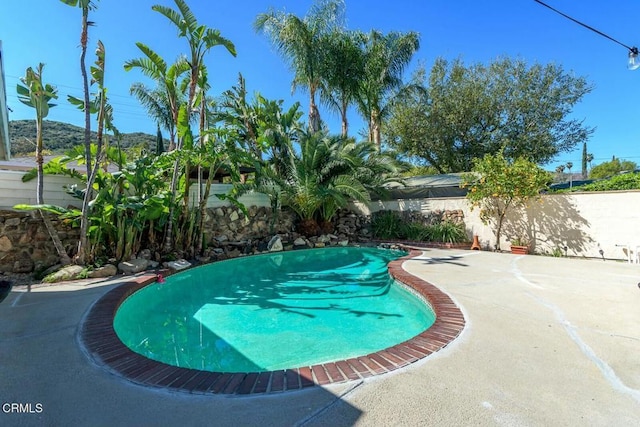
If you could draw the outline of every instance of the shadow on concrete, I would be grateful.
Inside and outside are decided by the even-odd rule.
[[[468,267],[468,264],[461,262],[463,256],[456,256],[456,255],[445,257],[429,257],[427,254],[427,250],[421,249],[425,254],[418,258],[414,258],[409,261],[416,262],[420,262],[427,265],[439,265],[446,264],[453,265],[461,267]]]
[[[302,422],[322,420],[325,407],[337,405],[350,426],[355,423],[363,413],[324,387],[317,386],[294,392],[253,395],[248,399],[229,399],[210,394],[168,393],[157,387],[136,386],[118,377],[90,359],[80,345],[78,335],[82,320],[92,305],[107,292],[115,289],[115,285],[111,283],[100,285],[57,285],[42,287],[16,287],[0,305],[0,336],[2,359],[0,366],[0,394],[2,401],[23,403],[22,412],[0,412],[0,425],[178,425],[186,423],[192,425],[241,425],[253,426],[278,425],[294,425]],[[301,383],[305,379],[288,374],[283,377],[283,391],[294,389],[286,384]],[[35,413],[37,402],[44,410]]]

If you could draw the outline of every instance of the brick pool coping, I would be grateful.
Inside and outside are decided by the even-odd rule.
[[[387,373],[409,365],[444,348],[461,333],[465,325],[465,317],[449,296],[433,285],[405,271],[402,267],[404,261],[422,255],[422,251],[412,250],[407,256],[391,262],[388,267],[389,272],[395,280],[409,287],[429,304],[435,313],[436,319],[433,325],[413,338],[386,349],[365,355],[345,360],[291,369],[263,372],[237,373],[211,372],[173,366],[149,359],[132,351],[119,340],[113,327],[113,322],[117,309],[124,300],[138,290],[156,281],[158,275],[150,274],[134,277],[108,292],[93,305],[80,328],[80,340],[92,358],[112,371],[133,382],[141,385],[202,394],[206,393],[243,395],[297,390],[313,386],[347,382]]]

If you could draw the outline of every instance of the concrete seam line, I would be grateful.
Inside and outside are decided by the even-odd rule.
[[[595,351],[587,344],[582,339],[577,332],[577,328],[570,323],[565,317],[563,312],[556,306],[538,297],[527,292],[528,295],[552,311],[569,336],[576,344],[580,350],[587,358],[591,360],[602,373],[605,378],[615,390],[628,395],[640,402],[640,391],[626,385],[616,374],[612,367],[596,355]]]
[[[517,261],[518,261],[526,256],[524,255],[517,257],[511,262],[511,267],[510,272],[520,281],[525,284],[537,289],[545,289],[544,287],[536,284],[530,281],[524,277],[524,275],[517,265]]]
[[[334,399],[324,406],[318,409],[308,416],[304,418],[295,424],[296,427],[301,427],[307,424],[317,418],[330,409],[343,399],[345,397],[352,393],[355,389],[361,386],[364,382],[364,380],[359,380],[343,392],[335,397]]]

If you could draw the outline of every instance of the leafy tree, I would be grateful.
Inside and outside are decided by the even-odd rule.
[[[309,93],[309,129],[313,132],[319,131],[321,122],[319,111],[316,104],[316,92],[321,88],[322,84],[325,56],[324,43],[326,43],[326,36],[343,27],[344,0],[316,0],[306,16],[302,18],[290,13],[280,12],[273,10],[258,15],[254,23],[255,30],[266,35],[284,58],[288,62],[294,73],[293,88],[300,86],[305,87]]]
[[[549,175],[534,163],[524,158],[520,157],[512,161],[508,160],[501,151],[493,155],[489,153],[482,158],[474,160],[473,173],[464,175],[461,187],[468,188],[467,198],[470,202],[473,208],[478,207],[480,211],[480,217],[484,223],[493,223],[496,228],[496,240],[495,249],[500,250],[501,235],[504,219],[510,210],[519,207],[523,207],[528,200],[538,197],[549,181]]]
[[[90,102],[90,98],[88,74],[86,66],[86,56],[88,44],[88,27],[94,24],[88,20],[90,11],[97,8],[96,2],[89,0],[59,0],[72,7],[79,7],[82,12],[82,16],[80,42],[81,51],[80,62],[80,66],[83,83],[84,106],[88,106],[84,111],[85,125],[84,140],[87,177],[90,173],[90,167],[91,161],[89,148],[91,143],[91,113],[88,108]]]
[[[44,205],[43,143],[42,131],[43,127],[43,119],[48,115],[49,109],[55,105],[50,101],[57,98],[57,89],[49,84],[43,83],[42,76],[44,64],[40,63],[35,71],[32,67],[27,68],[25,76],[20,79],[22,83],[17,85],[18,99],[26,105],[35,109],[36,113],[36,158],[37,170],[36,201],[37,205]],[[51,238],[63,265],[71,264],[71,260],[68,255],[60,239],[56,229],[51,222],[47,213],[43,210],[39,210],[40,215]]]
[[[443,59],[436,60],[428,78],[428,84],[422,83],[426,93],[410,93],[408,103],[395,102],[389,126],[390,144],[399,150],[424,159],[442,173],[468,171],[472,168],[474,159],[503,150],[504,156],[510,160],[523,156],[535,163],[547,163],[560,153],[570,151],[578,144],[586,141],[593,131],[579,120],[568,118],[573,106],[593,89],[584,78],[565,73],[562,67],[553,64],[528,66],[524,61],[503,58],[486,65],[480,64],[465,66],[460,59],[450,63]],[[412,129],[407,125],[410,120],[416,121],[416,128]]]
[[[363,117],[368,123],[368,140],[376,145],[380,150],[382,141],[381,130],[383,119],[388,115],[392,97],[403,87],[402,73],[419,47],[419,35],[415,32],[402,33],[398,32],[392,32],[385,34],[374,30],[368,34],[364,48],[364,75],[357,96],[358,109]]]
[[[611,177],[625,171],[632,171],[637,170],[638,166],[634,161],[621,160],[613,156],[612,160],[608,162],[604,162],[591,168],[589,176],[592,179],[599,179]]]

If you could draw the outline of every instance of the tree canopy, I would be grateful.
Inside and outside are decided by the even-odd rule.
[[[550,175],[535,164],[521,156],[513,161],[507,160],[501,151],[494,155],[488,154],[481,158],[474,160],[473,173],[464,174],[462,186],[469,189],[467,197],[473,208],[478,207],[480,211],[480,217],[484,223],[494,224],[496,228],[496,240],[495,249],[500,250],[501,233],[504,221],[508,211],[515,208],[522,207],[530,199],[537,197],[550,180]]]
[[[423,159],[442,173],[472,170],[473,160],[502,150],[507,159],[525,158],[537,164],[549,163],[560,153],[570,151],[587,140],[593,131],[580,120],[569,117],[574,106],[594,88],[585,79],[565,72],[561,66],[553,64],[544,65],[536,64],[529,66],[524,61],[502,58],[487,65],[479,64],[465,66],[461,60],[450,62],[444,59],[437,59],[427,80],[425,70],[419,70],[414,76],[414,84],[423,84],[424,91],[407,91],[401,101],[394,104],[389,120],[384,130],[388,143],[393,147],[410,155]]]
[[[632,161],[622,160],[619,159],[614,156],[611,161],[602,163],[595,166],[590,170],[589,177],[592,179],[598,179],[611,177],[618,174],[622,172],[626,172],[633,171],[638,167],[636,163]]]

